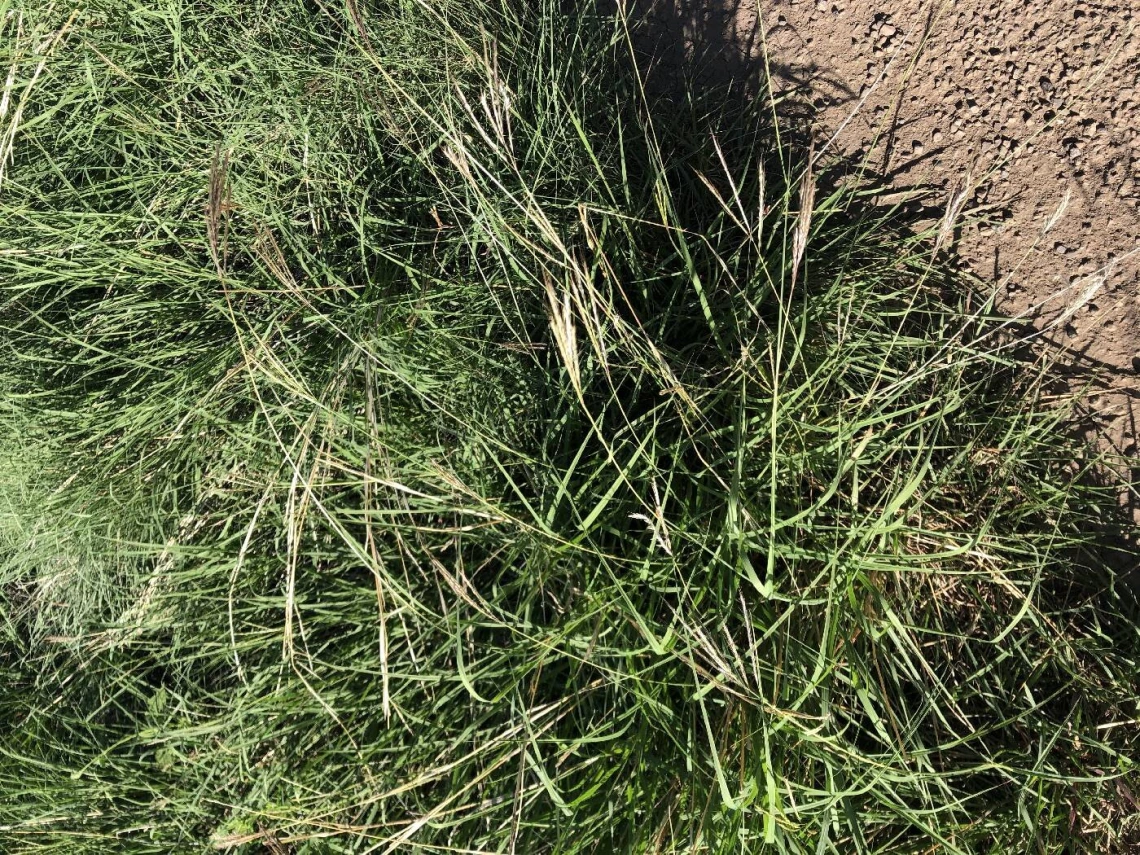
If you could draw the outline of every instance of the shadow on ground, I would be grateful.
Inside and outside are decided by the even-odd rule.
[[[645,76],[650,86],[659,90],[667,88],[680,77],[705,86],[731,85],[755,93],[769,88],[781,95],[827,97],[831,103],[844,103],[856,99],[856,94],[844,81],[822,72],[818,65],[781,62],[769,54],[765,64],[764,35],[754,2],[743,0],[599,0],[599,9],[608,14],[621,13],[634,25]]]
[[[625,17],[634,33],[635,51],[648,90],[667,98],[674,91],[704,92],[710,99],[768,98],[786,144],[800,149],[793,160],[821,153],[834,129],[819,125],[819,106],[847,106],[852,112],[859,109],[859,92],[812,61],[796,64],[778,61],[766,47],[765,29],[780,28],[783,18],[773,9],[772,20],[761,21],[755,0],[598,0],[600,11]],[[1027,341],[1026,359],[1055,359],[1055,381],[1049,390],[1059,398],[1071,398],[1078,390],[1082,395],[1074,410],[1073,430],[1079,437],[1106,451],[1113,461],[1096,477],[1106,490],[1118,489],[1120,519],[1105,521],[1104,539],[1117,558],[1112,562],[1130,584],[1140,588],[1140,562],[1119,556],[1137,551],[1136,522],[1140,522],[1140,450],[1131,438],[1140,435],[1140,391],[1126,371],[1095,359],[1052,335],[1044,317],[1031,316],[1008,320],[1012,336]],[[846,160],[827,150],[819,180],[824,188],[852,178],[871,191],[872,204],[894,206],[899,226],[913,230],[929,228],[946,214],[945,188],[931,184],[900,184],[898,180],[922,160],[938,157],[945,147],[935,147],[909,159],[897,159],[892,167],[889,137],[883,164]],[[981,294],[996,287],[998,273],[974,270],[971,277]],[[956,231],[948,249],[950,266],[965,268],[955,252],[960,232]],[[1123,415],[1113,423],[1104,417],[1108,406]]]

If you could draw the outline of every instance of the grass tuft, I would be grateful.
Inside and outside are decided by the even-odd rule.
[[[1073,439],[1047,385],[1049,360],[1009,341],[1007,324],[941,260],[939,228],[917,234],[835,164],[812,160],[772,99],[682,85],[662,95],[641,85],[629,23],[580,2],[143,2],[92,0],[81,5],[0,3],[0,68],[9,69],[0,114],[0,330],[5,436],[0,474],[0,718],[0,833],[14,852],[749,852],[826,853],[1126,851],[1137,839],[1135,598],[1117,575],[1115,490],[1099,485],[1100,460]]]

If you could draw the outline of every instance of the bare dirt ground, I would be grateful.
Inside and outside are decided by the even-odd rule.
[[[637,11],[650,16],[675,54],[728,75],[746,74],[766,61],[775,86],[798,89],[815,109],[817,139],[854,163],[861,163],[892,187],[932,191],[943,207],[960,206],[964,223],[957,249],[965,264],[997,290],[999,311],[1023,318],[1070,353],[1074,363],[1100,367],[1111,377],[1089,399],[1098,434],[1121,451],[1135,457],[1140,429],[1140,0],[704,0],[636,0]]]

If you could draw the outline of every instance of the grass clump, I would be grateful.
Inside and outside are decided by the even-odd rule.
[[[6,443],[0,581],[4,610],[0,825],[12,851],[477,852],[1056,852],[1127,846],[1134,788],[1136,629],[1107,559],[1114,501],[1043,396],[1040,371],[1014,357],[999,320],[975,309],[932,253],[930,235],[913,235],[797,147],[771,100],[681,86],[662,96],[642,87],[625,24],[582,3],[130,3],[92,0],[81,7],[4,6],[4,170],[0,201]]]

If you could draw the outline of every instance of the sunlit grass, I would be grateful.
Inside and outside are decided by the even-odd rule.
[[[795,145],[795,127],[777,125],[770,99],[681,87],[666,98],[643,91],[623,24],[557,3],[136,3],[96,0],[81,7],[5,5],[2,68],[11,68],[0,134],[9,156],[0,185],[0,246],[6,433],[0,494],[3,614],[0,827],[7,851],[488,852],[992,852],[1125,851],[1134,820],[1137,633],[1131,594],[1114,578],[1114,491],[1096,486],[1097,460],[1067,436],[1065,408],[1044,404],[1045,356],[1014,348],[984,299],[934,258],[934,234],[917,234]]]

